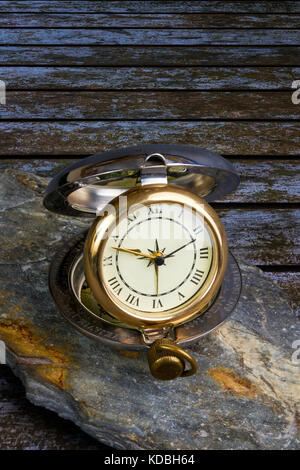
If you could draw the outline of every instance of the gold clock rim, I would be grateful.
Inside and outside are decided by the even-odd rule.
[[[223,225],[215,212],[205,200],[186,190],[172,185],[155,184],[132,189],[122,195],[127,197],[127,207],[140,204],[147,205],[155,203],[175,203],[192,207],[203,216],[210,229],[210,233],[213,244],[213,259],[209,274],[201,287],[194,296],[185,303],[175,308],[161,312],[149,312],[139,311],[123,304],[108,291],[103,280],[103,270],[100,262],[110,233],[115,225],[114,213],[108,211],[106,215],[97,217],[90,228],[84,245],[84,267],[86,279],[96,299],[105,310],[121,322],[134,326],[139,329],[152,328],[160,328],[172,325],[176,326],[191,320],[207,309],[218,293],[225,275],[227,265],[228,253],[227,239]],[[110,203],[114,206],[115,213],[118,214],[119,202],[119,196]],[[120,218],[126,217],[125,212]]]

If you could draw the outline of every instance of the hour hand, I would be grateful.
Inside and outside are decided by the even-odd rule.
[[[147,258],[154,259],[154,255],[147,254],[143,253],[139,250],[135,250],[118,247],[112,247],[112,248],[122,252],[129,253],[138,256],[146,257]]]

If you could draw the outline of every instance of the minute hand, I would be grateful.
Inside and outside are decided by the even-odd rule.
[[[164,255],[164,259],[165,259],[171,256],[184,248],[194,242],[195,242],[196,239],[194,239],[190,241],[184,245],[170,253],[165,256]]]

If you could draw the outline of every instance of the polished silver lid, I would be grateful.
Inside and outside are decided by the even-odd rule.
[[[49,184],[44,199],[44,205],[49,210],[63,215],[82,216],[92,216],[113,199],[129,189],[141,184],[166,183],[181,186],[204,198],[209,202],[221,198],[235,189],[239,183],[239,177],[231,163],[220,156],[208,150],[192,146],[161,144],[148,144],[104,152],[83,159],[67,167],[57,174]]]

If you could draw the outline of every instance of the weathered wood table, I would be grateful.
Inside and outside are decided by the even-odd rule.
[[[214,204],[227,230],[232,251],[243,261],[258,266],[288,294],[290,301],[282,293],[283,305],[279,318],[286,307],[287,323],[294,324],[287,307],[289,301],[296,317],[299,298],[299,174],[299,123],[300,105],[292,102],[292,82],[300,79],[300,3],[295,1],[227,2],[211,1],[194,2],[165,1],[26,1],[0,1],[0,78],[7,85],[6,105],[0,105],[1,131],[1,245],[2,285],[19,269],[17,262],[18,254],[25,264],[27,280],[33,279],[40,253],[34,237],[28,238],[22,217],[30,208],[30,200],[40,199],[48,178],[71,161],[106,149],[142,143],[168,142],[199,145],[218,152],[234,163],[242,178],[239,190]],[[51,412],[34,407],[25,399],[22,387],[5,365],[0,367],[0,428],[0,448],[90,448],[102,448],[100,444]],[[247,367],[232,376],[222,369],[214,376],[224,388],[223,401],[236,400],[235,384],[241,379],[241,390],[248,405],[256,391],[248,384]],[[274,448],[274,440],[258,441],[257,436],[250,440],[237,439],[235,447]],[[296,447],[293,418],[278,446]],[[214,338],[207,344],[208,352],[199,350],[202,362],[218,339]],[[14,295],[15,287],[22,277],[15,277],[15,284],[6,285],[7,294]],[[15,251],[4,242],[7,237],[19,244]],[[50,216],[38,211],[36,205],[32,213],[44,220]],[[65,220],[61,229],[68,236],[70,227]],[[202,439],[209,440],[210,433],[202,429]],[[11,312],[4,301],[2,315]],[[136,446],[149,445],[141,437]],[[218,443],[209,441],[207,447],[218,447]],[[45,284],[35,288],[44,292]]]

